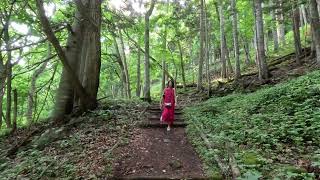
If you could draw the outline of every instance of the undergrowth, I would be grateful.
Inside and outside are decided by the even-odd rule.
[[[235,155],[236,161],[239,168],[244,179],[257,179],[261,177],[287,179],[312,179],[319,178],[320,168],[320,71],[317,71],[291,81],[268,88],[262,89],[250,94],[234,94],[218,98],[214,97],[196,106],[185,109],[185,115],[189,122],[187,131],[198,151],[204,160],[210,174],[213,175],[220,171],[212,160],[214,154],[218,154],[223,158],[227,158],[226,145],[232,147],[230,151]],[[201,139],[195,126],[199,126],[201,132],[207,135],[209,141],[215,145],[215,149],[208,150]]]
[[[113,162],[116,160],[113,152],[116,148],[127,144],[130,132],[141,113],[147,104],[134,100],[129,101],[121,100],[104,100],[97,110],[88,113],[81,117],[74,119],[77,120],[82,119],[67,133],[60,133],[62,127],[47,129],[44,134],[39,134],[32,138],[32,142],[19,150],[14,158],[4,157],[7,151],[15,142],[12,143],[16,137],[0,137],[0,179],[73,179],[77,178],[82,179],[93,179],[111,177],[113,169]],[[24,136],[29,133],[23,131],[17,136]]]

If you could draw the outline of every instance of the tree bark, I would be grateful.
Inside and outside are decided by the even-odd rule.
[[[115,49],[116,51],[117,57],[116,59],[118,63],[120,68],[121,76],[120,80],[122,83],[122,89],[121,87],[122,91],[124,88],[124,94],[127,98],[128,97],[127,94],[128,96],[127,92],[128,92],[127,86],[128,88],[127,84],[126,80],[127,80],[125,73],[123,61],[122,61],[120,52],[117,40],[116,41],[116,37],[113,37]]]
[[[150,23],[150,17],[153,11],[155,4],[155,0],[151,0],[151,4],[149,9],[145,15],[145,38],[144,36],[145,42],[145,64],[144,68],[145,72],[144,77],[145,78],[144,83],[145,83],[144,88],[144,100],[150,102],[151,102],[150,85],[150,62],[149,58],[150,54],[149,49],[149,41]]]
[[[237,11],[236,4],[236,0],[231,0],[231,5],[233,17],[232,26],[233,24],[233,39],[234,43],[235,57],[235,64],[236,62],[235,71],[235,79],[236,79],[240,78],[241,74],[240,69],[240,55],[239,46],[238,29]]]
[[[12,54],[10,48],[10,43],[9,27],[9,23],[6,23],[4,27],[4,38],[5,46],[7,50],[7,54],[6,71],[7,84],[6,93],[7,102],[6,107],[6,124],[7,128],[11,128],[12,127],[11,120],[11,107],[12,103],[11,96],[12,86],[11,88],[12,76],[12,62],[11,64],[12,58]]]
[[[96,101],[99,87],[99,83],[101,62],[101,3],[103,3],[99,0],[76,0],[77,7],[79,10],[81,15],[86,20],[84,29],[82,29],[83,39],[81,50],[81,61],[78,75],[81,83],[84,88],[86,93],[90,96],[96,105]],[[81,97],[79,105],[87,102],[82,102]]]
[[[278,33],[277,23],[276,23],[277,21],[275,20],[277,20],[274,8],[274,3],[273,1],[275,0],[270,0],[270,6],[272,9],[270,11],[272,19],[272,32],[273,38],[274,50],[276,53],[279,49]]]
[[[219,8],[220,24],[220,32],[221,48],[220,46],[221,54],[221,59],[222,65],[221,76],[222,78],[226,78],[227,77],[226,62],[226,44],[225,40],[226,40],[225,36],[224,23],[224,17],[223,6],[223,2],[220,0],[219,3]]]
[[[138,52],[137,65],[137,80],[136,95],[138,97],[140,97],[141,93],[141,64],[140,66],[141,60],[141,52],[138,48],[137,51],[138,51],[137,54]]]
[[[310,15],[312,30],[313,37],[313,41],[315,46],[316,54],[316,60],[318,65],[320,65],[320,24],[319,13],[317,9],[317,4],[316,0],[309,0],[310,6]]]
[[[296,56],[296,62],[297,64],[301,64],[300,57],[302,53],[301,43],[300,32],[300,12],[298,6],[292,2],[292,11],[293,27],[294,37]]]
[[[126,93],[128,98],[130,99],[131,97],[130,79],[129,71],[128,70],[127,59],[126,57],[124,44],[123,37],[120,29],[119,31],[120,41],[122,52],[121,50],[123,64],[124,66],[124,70],[126,81],[125,80],[126,84],[127,88],[126,86],[127,91]]]
[[[204,18],[204,0],[200,0],[200,51],[199,62],[198,67],[199,65],[198,74],[198,79],[197,86],[197,90],[200,91],[202,90],[202,82],[203,72],[204,54],[204,43],[205,39],[204,24],[205,19]]]
[[[42,74],[45,69],[47,65],[48,61],[45,61],[33,74],[31,79],[31,83],[28,95],[28,100],[27,115],[26,113],[28,123],[29,125],[33,123],[33,117],[34,103],[36,102],[34,96],[35,96],[36,86],[36,82],[40,74]],[[48,51],[47,58],[51,56],[51,47],[49,43],[48,47]]]
[[[268,68],[265,57],[264,37],[263,20],[263,14],[261,4],[261,0],[254,0],[255,5],[256,23],[257,44],[257,53],[259,65],[258,64],[259,74],[259,78],[261,81],[265,80],[269,78],[269,73]]]
[[[13,124],[11,132],[12,132],[16,131],[17,127],[17,119],[18,103],[18,96],[17,91],[15,88],[13,91],[14,103],[13,118]]]
[[[76,99],[78,98],[74,97],[74,91],[80,100],[80,108],[82,112],[88,109],[93,109],[96,107],[97,103],[95,96],[92,96],[92,92],[87,93],[85,89],[90,89],[92,84],[96,84],[96,79],[92,79],[92,82],[84,87],[83,86],[75,73],[78,69],[79,63],[79,59],[81,59],[82,49],[85,48],[96,49],[90,45],[86,44],[82,48],[83,42],[83,38],[85,34],[83,31],[87,28],[93,28],[99,35],[100,29],[100,24],[92,21],[92,20],[87,13],[86,9],[80,0],[76,0],[76,17],[72,26],[70,30],[71,31],[68,38],[66,51],[63,50],[59,42],[51,28],[48,20],[45,15],[45,11],[43,7],[43,0],[37,0],[36,3],[39,15],[39,18],[43,28],[43,30],[54,47],[63,65],[63,71],[58,90],[56,97],[55,107],[53,116],[57,119],[62,119],[64,115],[72,112],[75,98]],[[93,58],[92,61],[95,63],[99,63],[98,60]],[[96,77],[100,74],[93,74],[91,75]],[[88,64],[88,68],[89,70],[92,64]],[[87,54],[87,57],[91,59],[90,54]],[[92,36],[86,38],[93,40]],[[96,17],[96,21],[100,21],[98,17]],[[94,36],[95,37],[99,37],[99,43],[100,41],[100,36]],[[102,5],[97,2],[99,7]],[[98,88],[94,85],[93,85],[95,89]],[[93,9],[98,13],[97,9]],[[93,73],[91,72],[87,71],[87,73]],[[100,57],[100,54],[96,55]],[[90,25],[89,27],[88,22]]]
[[[186,89],[186,81],[185,76],[184,63],[183,56],[183,52],[180,41],[178,39],[178,45],[180,56],[181,73],[182,78],[183,82],[183,87],[185,91]]]
[[[277,20],[278,26],[277,24],[278,31],[277,29],[278,33],[278,42],[281,42],[281,46],[285,46],[286,44],[285,32],[285,28],[284,21],[285,23],[283,8],[284,8],[283,5],[283,0],[281,0],[278,2],[280,7],[279,8],[277,12]]]

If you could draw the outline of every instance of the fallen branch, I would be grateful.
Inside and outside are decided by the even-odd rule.
[[[223,160],[219,158],[220,157],[216,154],[214,154],[214,159],[220,169],[220,170],[224,177],[225,178],[229,177],[228,166],[226,166],[223,162]],[[199,132],[200,136],[203,140],[208,149],[214,149],[213,145],[210,143],[205,134],[202,133],[199,128],[195,123],[194,126],[195,126],[197,131]]]
[[[16,154],[16,153],[19,149],[21,147],[26,145],[30,142],[30,138],[34,136],[36,134],[42,131],[39,130],[41,129],[36,129],[34,130],[25,138],[21,141],[8,150],[6,154],[6,157],[11,157]]]

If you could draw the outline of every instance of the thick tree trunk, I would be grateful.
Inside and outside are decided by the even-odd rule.
[[[99,86],[100,70],[101,64],[101,22],[101,0],[82,0],[83,7],[79,6],[81,14],[84,18],[90,20],[86,22],[85,30],[84,28],[83,33],[83,40],[81,50],[81,62],[79,72],[79,78],[83,87],[88,95],[95,100],[97,99],[98,90]],[[79,103],[82,104],[82,102]]]
[[[123,62],[124,67],[124,71],[126,80],[126,87],[127,91],[126,93],[128,98],[131,98],[131,94],[130,81],[130,77],[127,63],[127,59],[126,57],[124,44],[123,37],[120,29],[119,31],[120,41],[121,47],[122,51],[121,49],[122,58],[121,58]]]
[[[202,82],[203,72],[204,54],[204,43],[205,39],[204,24],[205,19],[204,14],[204,0],[200,0],[200,52],[199,63],[198,76],[197,89],[199,92],[202,88]]]
[[[184,63],[183,56],[183,52],[180,41],[178,41],[178,46],[180,55],[180,59],[181,73],[182,78],[183,82],[183,87],[185,91],[186,89],[186,81],[185,76]]]
[[[138,52],[137,65],[137,80],[136,95],[138,97],[140,97],[141,93],[141,64],[140,66],[141,60],[141,52],[138,48],[137,52],[138,50],[137,54]]]
[[[226,37],[223,38],[225,38],[224,43],[225,41],[225,49],[224,47],[226,54],[226,59],[228,67],[227,75],[228,74],[230,75],[234,73],[232,63],[231,64],[230,52],[231,52],[227,46],[227,44]]]
[[[316,60],[319,66],[320,64],[320,24],[319,13],[317,9],[317,4],[316,0],[309,0],[310,6],[310,16],[312,28],[313,40],[315,46],[316,54]]]
[[[155,0],[151,0],[151,4],[149,9],[145,15],[145,33],[144,37],[145,41],[145,62],[144,71],[145,69],[144,78],[145,78],[144,81],[145,85],[144,86],[144,100],[150,102],[151,102],[150,85],[150,62],[149,58],[150,54],[149,49],[149,41],[150,23],[150,17],[153,11],[155,4]]]
[[[93,92],[91,90],[88,94],[85,89],[92,89],[90,88],[98,89],[96,83],[100,81],[96,79],[90,79],[91,83],[86,84],[84,88],[81,83],[84,79],[79,80],[76,72],[79,72],[79,59],[82,59],[82,50],[88,48],[88,53],[94,51],[101,52],[90,44],[83,44],[83,41],[88,42],[87,40],[98,43],[97,46],[100,46],[100,18],[96,17],[92,18],[92,14],[100,13],[101,2],[97,0],[94,2],[91,1],[88,7],[88,1],[75,0],[75,4],[77,5],[75,19],[70,31],[71,31],[68,38],[66,51],[63,50],[59,42],[51,28],[50,24],[45,14],[42,0],[36,0],[37,7],[40,21],[43,27],[43,30],[54,47],[64,67],[57,94],[53,116],[56,119],[62,119],[64,115],[68,114],[72,112],[74,103],[78,98],[74,96],[74,91],[80,100],[80,110],[84,111],[88,109],[93,109],[97,106],[96,94],[92,98]],[[94,55],[92,58],[90,53],[86,55],[92,61],[86,64],[85,73],[90,78],[92,77],[97,78],[100,73],[93,73],[90,68],[92,68],[93,64],[98,65],[100,60],[94,58],[101,55],[100,54]],[[97,32],[92,34],[88,37],[84,37],[87,28]],[[97,5],[97,8],[88,8],[93,4]],[[99,42],[95,41],[99,38]]]
[[[265,57],[264,36],[263,21],[263,14],[261,4],[261,0],[254,0],[255,5],[256,23],[257,44],[257,51],[258,61],[259,75],[259,79],[263,81],[269,78],[268,66],[267,65]]]
[[[300,14],[298,6],[295,4],[293,4],[292,7],[292,11],[293,27],[294,37],[296,57],[296,62],[297,64],[301,64],[300,57],[302,53],[301,43],[300,32]]]
[[[31,83],[28,95],[28,99],[27,114],[26,113],[28,124],[32,124],[33,122],[33,114],[34,106],[36,102],[36,99],[34,98],[36,89],[36,82],[39,76],[45,69],[47,65],[48,61],[45,61],[33,74],[31,79]],[[48,48],[48,52],[47,57],[48,59],[51,55],[51,47],[49,43]]]
[[[241,74],[240,69],[240,55],[239,46],[238,29],[237,11],[236,4],[236,0],[231,0],[231,5],[233,17],[232,23],[233,27],[233,39],[234,43],[235,57],[235,79],[236,79],[240,78]]]
[[[221,51],[221,64],[222,62],[221,76],[222,78],[226,78],[227,77],[226,62],[226,54],[227,52],[225,38],[224,21],[226,20],[224,20],[223,3],[222,1],[219,1],[219,7],[220,25],[220,35],[221,45],[220,49]]]

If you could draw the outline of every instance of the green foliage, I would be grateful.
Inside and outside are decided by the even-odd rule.
[[[223,143],[235,143],[236,157],[243,174],[248,170],[252,169],[259,170],[265,176],[275,176],[276,174],[268,173],[280,163],[280,167],[285,166],[286,162],[292,162],[296,161],[300,158],[311,158],[315,152],[320,146],[320,101],[320,70],[283,84],[279,84],[274,87],[262,89],[254,93],[246,94],[235,94],[219,98],[213,98],[195,107],[186,109],[186,115],[190,122],[188,130],[191,137],[198,136],[198,132],[194,132],[193,124],[200,126],[202,131],[208,135],[209,140],[218,145],[215,153],[219,153],[223,152]],[[203,145],[196,143],[200,152],[204,157],[208,156],[207,150],[203,150]],[[304,170],[300,171],[301,167],[295,167],[299,171],[287,171],[292,173],[309,175]],[[303,157],[304,153],[307,157]]]

